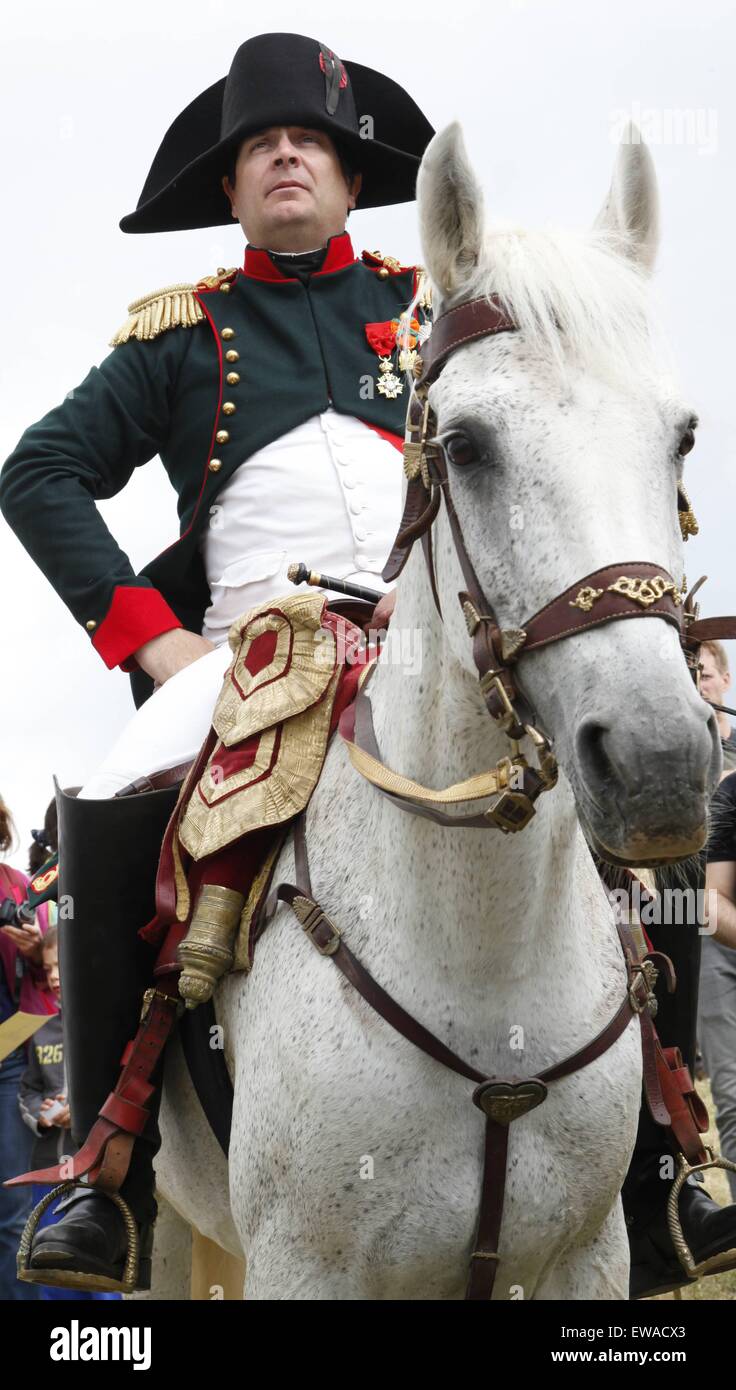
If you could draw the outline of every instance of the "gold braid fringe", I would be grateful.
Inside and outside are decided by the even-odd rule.
[[[215,289],[234,278],[238,268],[218,271],[216,276],[208,276],[194,284],[176,284],[156,291],[133,301],[128,307],[129,318],[114,335],[110,342],[113,347],[123,344],[133,337],[140,341],[153,339],[165,330],[176,327],[193,327],[205,317],[194,291],[200,289]]]

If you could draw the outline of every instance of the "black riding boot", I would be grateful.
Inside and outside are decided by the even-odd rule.
[[[178,794],[174,788],[109,800],[77,799],[58,790],[60,871],[59,890],[59,950],[64,1043],[73,1140],[81,1146],[119,1076],[122,1052],[138,1028],[143,993],[151,984],[156,952],[137,935],[154,914],[155,878],[161,842]],[[122,1276],[128,1242],[122,1212],[110,1198],[91,1189],[76,1188],[59,1203],[60,1221],[35,1233],[28,1264],[31,1271],[43,1271],[47,1281],[75,1287],[90,1287],[89,1276],[118,1281]],[[157,1209],[154,1194],[153,1158],[160,1144],[157,1119],[160,1086],[147,1104],[150,1116],[144,1133],[134,1142],[129,1170],[120,1190],[139,1226],[140,1250],[138,1288],[149,1288],[152,1234]],[[163,1058],[151,1080],[159,1083]]]
[[[622,1194],[631,1252],[630,1298],[635,1299],[665,1292],[691,1282],[677,1256],[667,1223],[667,1203],[673,1180],[674,1155],[678,1152],[671,1131],[654,1123],[643,1098],[636,1144]],[[698,921],[691,924],[645,925],[654,949],[671,956],[678,982],[674,994],[668,995],[662,974],[658,979],[656,1025],[662,1047],[678,1046],[692,1077],[694,1073],[701,940]],[[696,1177],[689,1177],[681,1189],[678,1208],[684,1236],[697,1263],[733,1249],[736,1266],[736,1204],[721,1209],[709,1196]]]

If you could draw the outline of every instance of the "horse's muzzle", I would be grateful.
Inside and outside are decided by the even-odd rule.
[[[707,806],[719,774],[718,733],[714,715],[700,724],[685,723],[680,742],[666,746],[655,730],[650,743],[642,747],[640,738],[627,736],[627,732],[588,719],[582,722],[576,737],[576,770],[572,779],[582,825],[596,852],[611,863],[648,865],[675,862],[701,850],[707,837]]]

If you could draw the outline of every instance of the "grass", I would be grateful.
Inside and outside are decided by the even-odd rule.
[[[680,1292],[682,1300],[732,1301],[736,1299],[736,1270],[722,1274],[709,1276],[683,1288]],[[711,1196],[723,1206],[731,1201],[728,1180],[723,1169],[707,1170],[704,1175],[706,1187]],[[698,1082],[698,1090],[706,1104],[710,1120],[710,1129],[704,1137],[704,1143],[715,1151],[719,1151],[718,1135],[715,1128],[714,1111],[708,1082]],[[670,1293],[648,1301],[673,1301],[677,1296]]]

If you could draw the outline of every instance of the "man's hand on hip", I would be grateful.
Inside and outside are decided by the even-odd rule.
[[[141,646],[134,654],[139,666],[160,686],[184,667],[194,662],[214,649],[214,645],[208,639],[180,627],[161,634]]]

